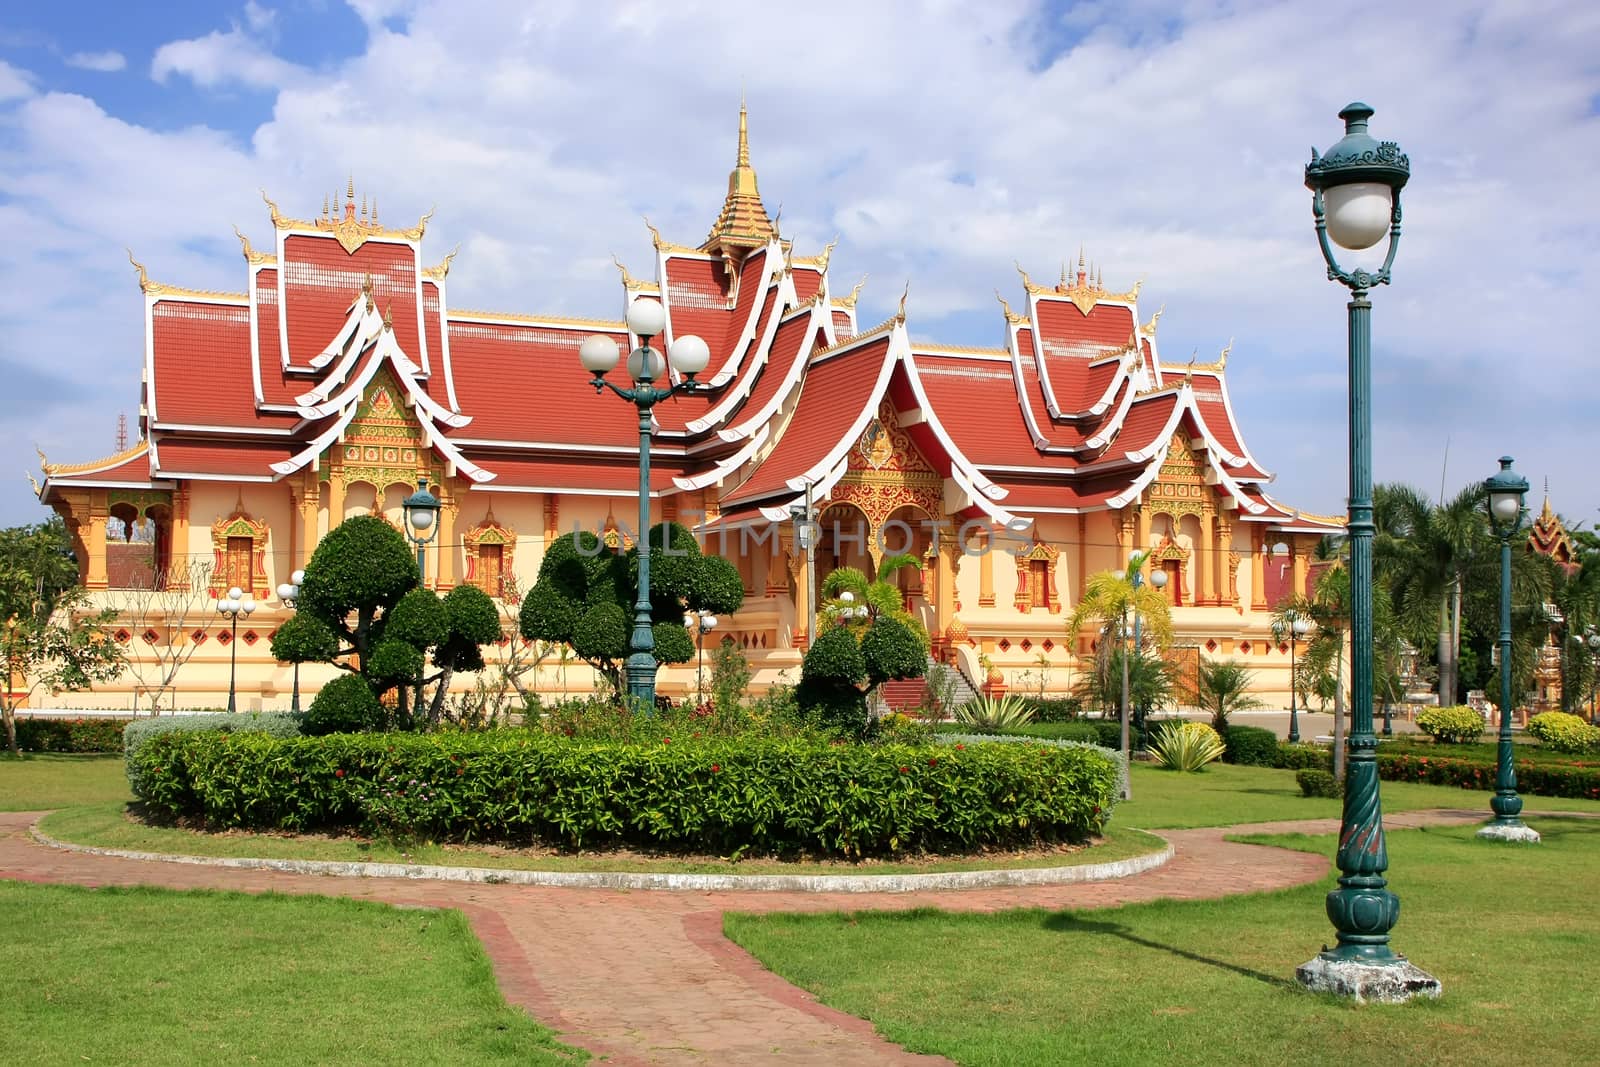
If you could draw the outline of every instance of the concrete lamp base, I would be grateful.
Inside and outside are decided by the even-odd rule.
[[[1442,991],[1441,982],[1400,956],[1389,964],[1374,964],[1330,958],[1326,955],[1320,955],[1296,969],[1296,977],[1304,987],[1313,992],[1325,992],[1352,999],[1358,1002],[1402,1003],[1417,997],[1439,998]]]
[[[1490,823],[1478,830],[1475,836],[1480,839],[1524,843],[1537,843],[1541,841],[1540,833],[1525,825],[1517,824],[1510,825],[1495,823]]]

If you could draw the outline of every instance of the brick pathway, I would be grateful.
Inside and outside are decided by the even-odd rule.
[[[1291,887],[1321,878],[1329,869],[1328,857],[1226,842],[1223,834],[1243,832],[1333,832],[1336,819],[1162,832],[1175,845],[1175,859],[1159,869],[1125,879],[1077,885],[890,894],[703,893],[554,888],[315,876],[121,859],[51,849],[32,840],[27,830],[43,813],[0,813],[0,878],[94,886],[110,884],[341,895],[404,905],[458,908],[467,916],[490,957],[503,994],[572,1043],[618,1064],[931,1064],[948,1062],[936,1057],[911,1055],[877,1035],[869,1023],[826,1007],[766,970],[721,935],[722,912],[900,909],[927,906],[966,911],[990,911],[1017,907],[1092,908],[1160,898],[1197,899]],[[1395,828],[1480,821],[1483,811],[1443,811],[1389,815],[1385,825]]]

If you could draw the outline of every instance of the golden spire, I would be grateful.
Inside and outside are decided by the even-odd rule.
[[[750,162],[747,109],[741,100],[736,167],[729,173],[727,198],[701,250],[722,255],[727,270],[731,273],[736,263],[752,250],[763,247],[777,232],[760,199],[756,173]]]

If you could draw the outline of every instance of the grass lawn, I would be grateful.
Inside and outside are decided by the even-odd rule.
[[[0,910],[8,919],[0,945],[0,970],[7,978],[5,1023],[0,1032],[0,1059],[12,1063],[180,1063],[347,1064],[574,1063],[588,1058],[555,1042],[552,1033],[502,1001],[488,962],[463,916],[454,911],[402,910],[378,904],[330,898],[110,888],[90,889],[0,881]]]
[[[916,1052],[943,1054],[963,1064],[1151,1063],[1322,1064],[1373,1062],[1475,1065],[1487,1061],[1552,1065],[1594,1062],[1600,1031],[1589,973],[1600,946],[1600,919],[1583,889],[1600,877],[1600,821],[1547,818],[1529,820],[1545,837],[1539,846],[1509,847],[1475,841],[1472,827],[1390,833],[1393,887],[1404,903],[1395,947],[1443,981],[1444,998],[1438,1003],[1361,1007],[1302,991],[1292,972],[1334,936],[1322,906],[1332,878],[1316,886],[1212,902],[1159,902],[1098,911],[1021,910],[987,915],[937,912],[727,916],[725,931],[771,969],[837,1008],[870,1019],[884,1035]],[[1273,841],[1330,855],[1334,838],[1296,836]]]
[[[1136,829],[1113,827],[1099,845],[1069,851],[1016,853],[1001,852],[975,857],[935,858],[906,862],[847,862],[786,863],[761,859],[730,861],[714,857],[694,858],[604,853],[568,853],[419,843],[403,847],[387,842],[351,837],[302,836],[234,831],[216,834],[142,824],[125,816],[123,804],[101,804],[58,811],[42,821],[41,830],[61,840],[100,847],[204,856],[407,863],[549,871],[734,874],[884,874],[1063,866],[1107,862],[1161,850],[1165,843]]]
[[[1133,764],[1133,801],[1118,804],[1113,815],[1113,825],[1149,828],[1185,828],[1283,820],[1341,816],[1341,800],[1334,798],[1303,798],[1292,770],[1215,763],[1199,774],[1181,774],[1142,763]],[[1385,813],[1436,808],[1479,808],[1489,817],[1491,792],[1421,784],[1383,781],[1379,787]],[[1580,799],[1525,796],[1526,811],[1571,811],[1600,813],[1600,801]]]
[[[128,801],[132,800],[121,755],[94,755],[39,753],[16,757],[0,753],[0,811],[23,811],[52,809],[76,805]]]

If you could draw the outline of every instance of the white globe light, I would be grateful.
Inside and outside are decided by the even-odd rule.
[[[692,376],[703,372],[709,363],[710,356],[709,347],[700,337],[693,335],[686,335],[677,339],[669,348],[669,359],[673,368],[683,375]]]
[[[413,528],[420,532],[428,530],[434,523],[434,511],[430,508],[417,507],[410,510],[410,521]]]
[[[1359,250],[1371,247],[1384,237],[1390,228],[1392,212],[1392,190],[1387,184],[1375,182],[1359,182],[1329,187],[1323,192],[1328,235],[1335,243],[1346,249]]]
[[[1517,494],[1511,493],[1490,493],[1490,506],[1494,517],[1504,523],[1513,523],[1519,517],[1521,509],[1521,502]]]
[[[706,630],[714,630],[718,624],[717,616],[705,616],[702,622],[702,628]]]
[[[218,601],[217,609],[219,613],[230,614],[237,610],[237,602],[228,597],[224,597]]]
[[[1292,629],[1297,636],[1302,636],[1309,631],[1310,625],[1308,621],[1302,617],[1297,617],[1292,624]]]
[[[665,377],[666,364],[659,349],[639,347],[630,352],[627,361],[627,368],[630,378],[636,381],[646,380],[645,369],[645,353],[649,354],[649,370],[648,379],[653,380]]]
[[[642,337],[654,337],[661,333],[665,323],[665,312],[660,302],[650,298],[640,298],[634,300],[629,306],[626,313],[626,321],[629,329],[635,334]]]
[[[1588,638],[1588,644],[1591,649],[1600,649],[1600,634],[1592,635]]]
[[[243,613],[247,616],[253,613],[257,606],[254,600],[245,600],[242,606]]]
[[[244,596],[244,592],[242,588],[235,586],[229,588],[227,595],[229,600],[238,601]]]
[[[848,604],[853,602],[855,598],[853,592],[846,590],[840,593],[839,599],[843,602]]]
[[[1152,571],[1149,581],[1152,586],[1158,589],[1164,588],[1168,581],[1168,575],[1165,569],[1161,568]]]
[[[588,337],[581,343],[579,351],[580,362],[585,370],[596,376],[603,375],[616,366],[620,359],[620,347],[614,338],[604,335],[595,334]]]
[[[303,585],[305,578],[305,571],[303,570],[295,570],[290,577],[290,583],[296,586]]]
[[[288,583],[282,583],[277,588],[277,594],[280,600],[287,600],[292,599],[296,596],[297,591],[293,585]]]

